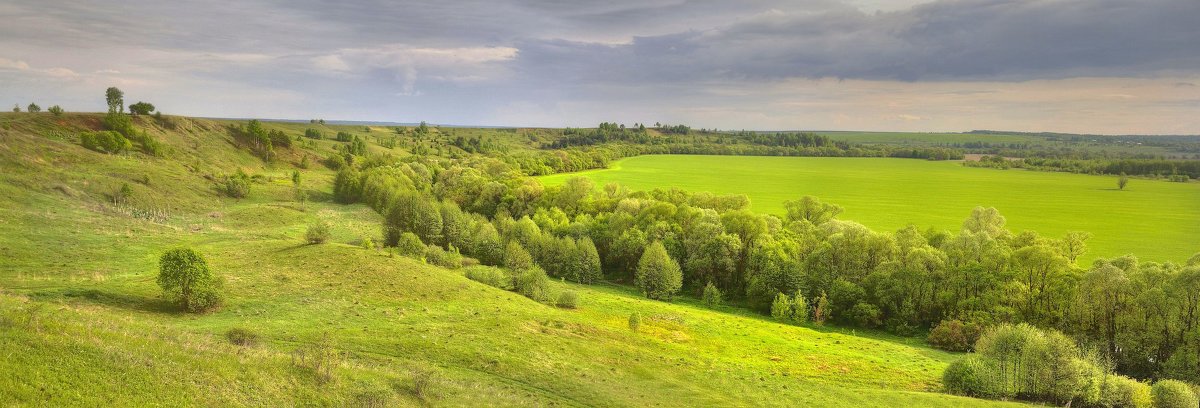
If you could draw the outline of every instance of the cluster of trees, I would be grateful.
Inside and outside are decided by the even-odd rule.
[[[1013,168],[1023,168],[1042,171],[1056,171],[1089,174],[1132,175],[1174,179],[1181,181],[1200,178],[1200,160],[1135,159],[1074,159],[1029,157],[1017,160],[1009,160],[999,156],[985,156],[978,162],[964,162],[964,165],[976,167],[987,167],[1004,169]]]
[[[276,146],[285,149],[292,147],[292,139],[288,137],[286,133],[278,129],[266,130],[256,118],[248,121],[246,125],[228,126],[227,131],[236,142],[249,149],[265,161],[274,159]]]
[[[943,382],[948,392],[978,397],[1000,399],[1017,398],[1060,405],[1094,407],[1168,407],[1189,408],[1198,406],[1196,394],[1188,384],[1174,380],[1160,380],[1152,386],[1123,375],[1114,374],[1105,356],[1080,348],[1074,339],[1056,330],[1042,330],[1026,324],[1003,324],[989,330],[979,338],[974,347],[976,352],[951,364],[944,373]]]
[[[124,115],[123,92],[113,86],[106,90],[106,102],[108,106],[108,114],[103,118],[102,123],[107,132],[84,132],[80,134],[80,143],[85,147],[93,150],[110,153],[124,152],[132,149],[133,143],[137,143],[143,153],[153,156],[162,156],[165,152],[165,146],[159,141],[143,130],[135,129],[132,121],[128,116]],[[62,109],[54,105],[50,111],[56,115],[61,115]]]
[[[1016,235],[1005,228],[1005,219],[995,209],[975,208],[958,231],[924,230],[911,226],[892,232],[876,232],[856,223],[836,219],[842,208],[809,197],[787,202],[782,216],[751,213],[747,197],[662,190],[635,193],[614,184],[597,190],[588,179],[576,178],[561,186],[546,187],[502,161],[477,156],[452,162],[412,156],[402,163],[364,162],[362,167],[342,170],[335,181],[335,196],[342,202],[366,202],[385,216],[385,244],[394,245],[401,232],[411,232],[427,243],[457,250],[488,265],[503,265],[504,250],[516,244],[550,275],[583,282],[594,280],[595,260],[610,280],[637,284],[651,297],[669,299],[676,290],[699,296],[710,283],[725,297],[767,313],[782,293],[794,304],[804,303],[806,317],[909,335],[956,319],[962,327],[988,327],[1009,321],[1059,329],[1088,344],[1109,344],[1102,348],[1122,372],[1140,378],[1172,377],[1197,381],[1200,351],[1200,256],[1186,264],[1141,262],[1130,256],[1101,261],[1089,268],[1078,268],[1075,261],[1086,252],[1087,233],[1071,233],[1057,239],[1026,231]],[[969,339],[972,335],[955,332],[947,335]]]

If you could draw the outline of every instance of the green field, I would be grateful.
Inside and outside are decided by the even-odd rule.
[[[664,155],[631,157],[613,163],[610,169],[542,177],[542,183],[557,185],[572,177],[587,176],[601,185],[613,181],[637,190],[673,187],[724,194],[746,194],[757,211],[782,214],[782,201],[811,195],[846,208],[840,219],[857,221],[877,230],[894,230],[911,223],[924,227],[930,226],[956,231],[974,206],[998,207],[1012,231],[1033,230],[1048,236],[1060,236],[1068,231],[1086,231],[1094,234],[1082,264],[1095,258],[1134,254],[1146,260],[1179,262],[1200,251],[1200,184],[1133,179],[1124,191],[1116,189],[1116,177],[963,167],[957,162],[939,162],[905,159],[712,156],[681,156]]]
[[[217,121],[180,119],[178,131],[164,131],[140,122],[171,148],[165,158],[102,154],[82,149],[72,133],[88,126],[89,117],[77,115],[52,123],[48,116],[0,116],[0,294],[0,406],[708,406],[1002,406],[1011,404],[939,394],[941,370],[961,355],[930,349],[922,340],[832,327],[807,327],[784,324],[737,307],[706,308],[690,298],[671,303],[646,300],[626,286],[553,283],[555,290],[574,289],[581,294],[579,310],[560,309],[466,279],[460,272],[358,246],[365,236],[379,240],[379,216],[363,205],[338,205],[328,201],[333,172],[317,165],[301,171],[310,202],[294,201],[287,161],[267,165],[244,150],[235,149]],[[229,298],[222,309],[206,314],[182,314],[164,300],[155,280],[158,255],[181,244],[205,253],[214,272],[225,278]],[[325,343],[339,354],[331,382],[318,382],[313,372],[297,361],[297,350],[311,350]],[[256,176],[249,198],[238,200],[219,196],[212,181],[238,167]],[[320,218],[333,225],[332,243],[306,246],[302,239],[306,226]],[[246,327],[262,336],[258,346],[235,346],[225,339],[226,330]],[[111,205],[107,195],[126,182],[134,191],[128,205]],[[626,326],[632,311],[647,317],[637,333]],[[149,220],[130,209],[161,209],[167,216]],[[324,155],[335,142],[324,140],[306,154]],[[417,380],[433,378],[425,394],[417,393]],[[297,134],[306,126],[267,124]]]

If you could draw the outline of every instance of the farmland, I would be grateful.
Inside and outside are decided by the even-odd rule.
[[[1059,236],[1069,231],[1085,231],[1094,234],[1083,264],[1097,257],[1109,257],[1132,253],[1144,259],[1179,262],[1200,250],[1200,184],[1134,179],[1126,190],[1117,190],[1115,177],[1027,171],[966,168],[957,163],[894,159],[863,159],[705,156],[662,156],[638,156],[616,162],[608,169],[541,177],[545,184],[559,184],[572,177],[583,176],[593,179],[599,187],[612,181],[636,190],[678,187],[686,190],[750,196],[753,210],[782,215],[782,202],[808,194],[846,207],[840,218],[856,221],[878,230],[894,230],[911,223],[921,227],[956,230],[974,206],[990,206],[999,209],[1013,231],[1032,230],[1048,236]]]

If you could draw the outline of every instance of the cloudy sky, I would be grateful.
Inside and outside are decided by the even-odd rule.
[[[288,0],[196,1],[106,1],[14,0],[0,3],[0,103],[58,104],[73,111],[101,111],[106,86],[123,88],[127,102],[146,100],[168,113],[209,117],[312,118],[516,126],[593,126],[600,121],[685,123],[693,126],[726,129],[958,131],[991,129],[1119,134],[1200,134],[1200,0],[744,0],[740,1],[678,0],[602,1],[587,0],[347,1]]]

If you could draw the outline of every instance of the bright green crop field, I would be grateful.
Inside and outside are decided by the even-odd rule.
[[[952,161],[939,162],[905,159],[655,155],[633,157],[614,162],[609,169],[541,177],[543,184],[557,185],[572,177],[587,176],[600,186],[613,181],[637,190],[676,187],[694,191],[748,195],[755,211],[783,214],[783,201],[811,195],[846,208],[840,219],[857,221],[877,230],[893,230],[912,224],[956,231],[974,206],[998,207],[1013,231],[1033,230],[1047,236],[1060,236],[1069,231],[1086,231],[1093,234],[1088,254],[1079,261],[1086,264],[1093,259],[1132,253],[1145,260],[1181,262],[1200,250],[1200,183],[1177,183],[1153,180],[1132,179],[1125,190],[1117,190],[1115,177],[1046,172],[969,168]]]

